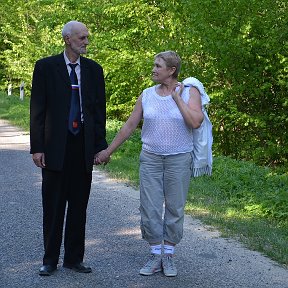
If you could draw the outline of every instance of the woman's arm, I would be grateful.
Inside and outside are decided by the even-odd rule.
[[[96,164],[100,164],[109,162],[110,157],[113,152],[122,144],[127,140],[137,127],[139,123],[143,117],[142,102],[142,94],[141,94],[137,101],[131,114],[127,121],[125,123],[115,137],[111,143],[106,149],[99,152],[94,160],[95,165]]]
[[[171,94],[178,107],[187,125],[192,128],[199,128],[203,120],[204,116],[201,107],[201,96],[197,88],[193,87],[190,88],[189,93],[190,97],[189,98],[188,104],[185,103],[181,97],[182,92],[184,88],[184,84],[181,84],[180,89],[177,90],[179,91],[175,91]]]

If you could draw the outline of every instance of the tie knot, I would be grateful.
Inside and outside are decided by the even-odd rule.
[[[75,69],[78,64],[78,63],[75,64],[69,63],[69,67],[70,66],[72,70],[76,70]]]

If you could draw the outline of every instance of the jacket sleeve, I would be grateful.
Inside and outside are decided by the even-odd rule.
[[[30,154],[44,152],[44,138],[45,116],[45,110],[46,112],[45,105],[46,105],[45,80],[44,70],[42,66],[40,61],[37,61],[35,65],[33,74],[31,95],[30,104]]]
[[[95,118],[96,122],[95,124],[96,132],[95,130],[96,137],[95,141],[94,152],[97,153],[102,150],[107,148],[106,135],[106,103],[105,86],[104,75],[102,67],[99,65],[97,71],[98,69],[97,78],[98,87],[97,91],[98,97],[96,112],[96,116]]]

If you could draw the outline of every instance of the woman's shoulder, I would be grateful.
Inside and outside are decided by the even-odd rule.
[[[157,85],[155,85],[144,89],[143,91],[143,95],[145,92],[145,94],[150,93],[155,93],[155,90]]]
[[[155,94],[156,92],[156,85],[149,87],[143,90],[142,95],[142,99],[144,99],[144,100],[148,97]]]

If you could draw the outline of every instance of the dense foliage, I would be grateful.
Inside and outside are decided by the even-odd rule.
[[[0,17],[1,30],[0,35],[0,84],[2,91],[10,82],[16,88],[23,79],[29,92],[34,63],[39,58],[52,54],[60,53],[63,49],[61,31],[63,24],[72,19],[86,23],[91,33],[88,57],[95,59],[104,67],[107,86],[107,106],[109,118],[125,120],[133,108],[136,99],[144,88],[151,85],[150,75],[154,54],[164,50],[176,50],[182,58],[183,64],[180,80],[190,76],[196,77],[203,82],[211,99],[209,110],[214,127],[214,151],[216,155],[230,155],[238,159],[251,159],[257,163],[268,165],[287,165],[288,148],[287,137],[288,117],[287,113],[288,97],[286,92],[288,87],[287,40],[288,4],[286,0],[201,0],[92,0],[79,1],[73,0],[29,0],[0,0],[3,13]]]

